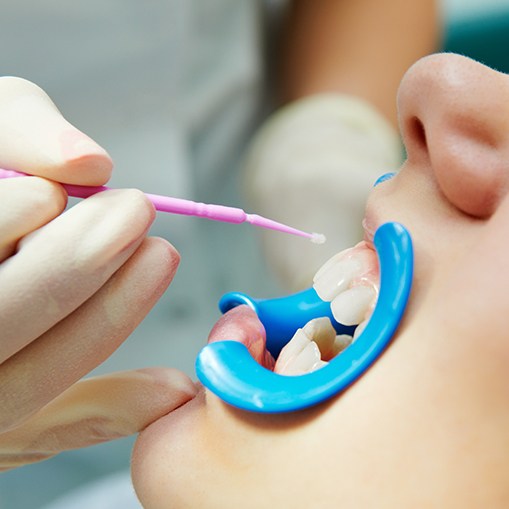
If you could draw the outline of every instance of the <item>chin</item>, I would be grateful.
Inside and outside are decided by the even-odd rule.
[[[201,460],[194,455],[200,450],[196,439],[198,435],[193,430],[197,425],[197,417],[198,411],[203,405],[204,395],[202,391],[194,398],[182,406],[151,424],[143,431],[139,435],[134,446],[131,463],[131,472],[134,488],[139,499],[145,509],[195,507],[184,494],[189,494],[188,489],[195,490],[199,488],[200,483],[196,481],[194,487],[185,488],[188,483],[199,477],[197,470]]]

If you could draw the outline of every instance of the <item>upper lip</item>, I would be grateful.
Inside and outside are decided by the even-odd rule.
[[[364,230],[364,239],[372,248],[374,241],[374,236],[378,226],[373,219],[373,215],[367,213],[362,221],[362,226]]]

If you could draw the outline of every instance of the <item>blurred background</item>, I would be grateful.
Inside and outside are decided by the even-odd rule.
[[[245,207],[239,191],[239,166],[245,146],[264,112],[264,87],[260,70],[261,38],[252,19],[276,16],[284,2],[267,2],[263,9],[256,2],[229,0],[208,3],[204,1],[66,0],[0,0],[0,75],[18,75],[36,83],[47,92],[68,120],[100,143],[111,155],[116,165],[110,184],[114,187],[136,187],[149,192]],[[234,226],[199,219],[159,214],[151,232],[169,239],[182,254],[181,265],[172,285],[156,307],[122,347],[92,374],[163,364],[176,367],[194,377],[194,360],[218,314],[217,303],[223,293],[236,290],[258,297],[274,297],[282,292],[265,266],[258,243],[256,229],[248,225]],[[42,507],[85,484],[128,469],[130,452],[134,439],[127,439],[62,454],[50,460],[0,475],[0,509],[33,509]],[[503,71],[509,71],[509,0],[444,0],[443,9],[446,30],[445,49],[468,55]],[[190,37],[190,26],[199,37]]]

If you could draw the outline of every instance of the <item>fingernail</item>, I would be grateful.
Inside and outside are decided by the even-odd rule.
[[[2,113],[0,117],[0,165],[65,183],[87,185],[100,185],[106,182],[111,174],[112,162],[105,150],[67,121],[44,91],[32,83],[19,79],[0,80],[0,105]]]
[[[60,135],[60,143],[63,157],[67,160],[77,159],[86,156],[94,156],[94,155],[107,157],[109,159],[107,152],[99,145],[86,135],[80,131],[72,127],[63,131]]]

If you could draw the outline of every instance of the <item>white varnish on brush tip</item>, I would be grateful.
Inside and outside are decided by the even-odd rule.
[[[326,242],[326,238],[325,235],[319,233],[315,233],[313,232],[311,237],[310,238],[311,242],[317,244],[322,244]]]

